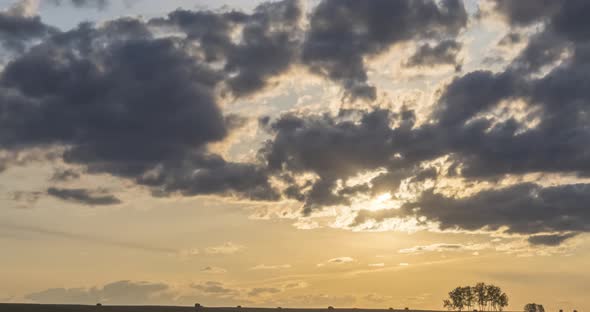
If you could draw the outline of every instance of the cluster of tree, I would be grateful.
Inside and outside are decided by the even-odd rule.
[[[449,292],[449,298],[443,301],[444,307],[450,310],[456,310],[461,311],[465,309],[471,310],[471,309],[476,307],[481,311],[502,311],[508,304],[508,297],[506,293],[502,292],[501,288],[494,285],[487,285],[484,283],[479,283],[474,286],[458,287]]]
[[[539,304],[531,303],[524,306],[524,312],[545,312],[543,305]]]

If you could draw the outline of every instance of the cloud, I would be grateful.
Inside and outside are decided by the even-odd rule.
[[[458,31],[466,25],[467,15],[462,1],[448,0],[439,2],[422,0],[418,1],[392,1],[382,0],[365,2],[357,1],[324,0],[320,2],[311,14],[310,27],[303,45],[303,61],[313,72],[326,77],[342,85],[347,95],[353,98],[376,99],[376,89],[368,81],[366,65],[364,59],[386,52],[390,47],[398,43],[416,39],[451,36],[456,35]]]
[[[151,304],[164,303],[172,301],[172,297],[168,292],[170,289],[168,285],[161,283],[138,282],[130,281],[117,281],[98,288],[70,288],[72,289],[60,288],[48,289],[43,291],[26,295],[26,299],[39,303],[54,304],[72,303],[85,304],[94,304],[98,302],[109,304]]]
[[[451,198],[429,192],[423,193],[417,202],[405,205],[401,210],[401,214],[413,214],[423,216],[430,220],[438,222],[442,230],[456,228],[474,231],[479,230],[496,230],[505,227],[508,233],[531,234],[547,232],[590,231],[588,225],[588,216],[584,204],[590,195],[590,186],[585,184],[569,185],[550,187],[543,187],[533,184],[519,184],[497,190],[483,191],[465,198]]]
[[[561,244],[565,241],[577,235],[577,233],[569,233],[565,234],[545,235],[541,235],[529,236],[528,240],[530,244],[534,245],[557,246]]]
[[[245,247],[241,245],[235,244],[231,242],[227,242],[223,244],[222,245],[209,247],[205,249],[205,252],[209,254],[215,254],[228,255],[236,253],[244,249]]]
[[[102,9],[106,8],[110,3],[110,1],[108,0],[49,0],[48,3],[58,6],[67,5],[65,4],[71,5],[78,8],[87,7]]]
[[[522,41],[525,49],[499,71],[476,70],[453,78],[436,93],[431,112],[414,111],[411,105],[385,109],[343,109],[337,113],[315,114],[299,111],[259,119],[268,138],[252,162],[231,162],[212,152],[211,146],[225,140],[245,124],[245,117],[224,112],[220,103],[252,96],[270,87],[293,67],[303,67],[342,86],[348,98],[376,99],[376,91],[367,74],[370,59],[383,54],[397,44],[409,42],[421,43],[407,64],[430,66],[441,63],[457,63],[460,45],[456,37],[468,23],[463,1],[323,1],[310,10],[308,22],[300,2],[288,0],[261,4],[250,13],[235,11],[199,11],[177,10],[164,17],[145,20],[126,17],[98,24],[85,23],[63,32],[44,25],[26,1],[0,13],[0,42],[21,52],[4,66],[0,79],[0,170],[28,162],[21,155],[30,151],[32,160],[58,159],[80,171],[55,173],[56,182],[86,174],[109,174],[147,188],[156,196],[190,196],[210,194],[268,201],[287,199],[300,203],[306,219],[298,219],[298,226],[319,225],[311,218],[327,207],[348,207],[335,226],[375,228],[387,221],[402,220],[444,231],[501,231],[530,237],[530,244],[563,244],[571,236],[589,231],[582,205],[589,191],[585,182],[524,182],[531,175],[569,176],[580,180],[590,175],[588,115],[590,58],[587,1],[555,1],[545,6],[536,1],[489,1],[492,11],[506,21],[510,33],[504,44],[518,43],[534,23],[537,32]],[[51,188],[47,192],[62,199],[95,204],[115,204],[117,199],[88,190]],[[370,200],[386,193],[391,197],[388,206],[366,209],[354,205],[360,200]],[[235,253],[234,245],[204,250],[208,253]],[[450,179],[461,186],[445,185]]]
[[[202,268],[200,271],[204,273],[217,274],[222,274],[227,273],[227,270],[223,268],[210,266],[209,266]]]
[[[259,152],[266,160],[270,171],[282,173],[281,177],[291,186],[284,191],[286,197],[305,202],[304,213],[308,214],[324,206],[345,205],[350,203],[350,198],[359,193],[365,193],[371,190],[370,186],[365,184],[337,189],[337,180],[344,180],[355,176],[360,172],[380,169],[392,163],[392,155],[396,153],[395,147],[392,143],[396,134],[390,127],[392,120],[399,119],[404,125],[400,132],[405,131],[405,127],[411,127],[413,116],[397,116],[386,110],[376,110],[369,112],[342,112],[340,116],[335,117],[327,115],[302,117],[288,114],[281,117],[269,125],[268,129],[274,136]],[[407,174],[399,172],[394,176],[382,177],[383,184],[388,183],[393,188]],[[319,179],[307,179],[298,184],[294,177],[306,173],[315,173]],[[360,114],[357,120],[349,120]]]
[[[131,281],[118,281],[101,286],[86,288],[55,288],[29,294],[24,297],[25,300],[32,301],[36,303],[55,304],[85,304],[92,305],[99,303],[110,305],[164,305],[187,306],[199,302],[205,305],[218,306],[228,306],[253,302],[241,294],[241,290],[228,288],[221,283],[210,281],[187,286],[167,284],[168,283]]]
[[[202,283],[198,284],[194,284],[191,286],[192,288],[200,291],[207,294],[224,295],[234,295],[238,292],[235,290],[230,288],[226,288],[222,283],[213,281],[209,281]]]
[[[208,11],[194,11],[178,10],[170,13],[167,18],[161,18],[153,19],[149,24],[161,27],[171,27],[186,33],[188,40],[199,42],[203,50],[205,60],[213,62],[223,62],[222,74],[226,76],[224,83],[230,93],[237,97],[248,96],[268,86],[270,79],[284,73],[295,63],[301,35],[300,20],[303,14],[300,1],[292,0],[265,2],[256,7],[251,15],[235,11],[223,13],[216,13]],[[240,29],[241,41],[237,43],[232,40],[232,31]]]
[[[43,192],[34,191],[30,192],[24,191],[16,191],[11,193],[10,198],[11,199],[18,202],[23,202],[30,205],[36,203],[43,194]]]
[[[68,189],[51,187],[47,190],[47,194],[62,200],[93,206],[97,206],[116,205],[122,203],[119,199],[113,195],[107,194],[103,191],[93,191],[85,189]]]
[[[47,25],[42,22],[40,17],[36,13],[36,1],[17,1],[12,7],[0,12],[0,42],[2,46],[10,52],[15,52],[19,53],[24,51],[25,47],[35,39],[42,39],[52,34],[57,32],[57,28],[52,27]]]
[[[288,269],[292,267],[290,264],[269,265],[264,264],[259,264],[261,265],[257,265],[251,268],[251,270],[271,270]]]
[[[318,267],[321,267],[327,265],[334,264],[338,265],[339,264],[344,264],[356,262],[356,261],[354,258],[350,257],[336,257],[338,258],[333,258],[321,263],[317,264]]]
[[[22,233],[35,234],[59,238],[82,241],[84,242],[104,245],[121,248],[155,253],[174,254],[178,251],[168,248],[143,244],[104,237],[100,237],[81,233],[74,233],[65,231],[33,226],[9,224],[7,223],[0,223],[1,227],[16,233]]]
[[[264,287],[262,288],[255,288],[251,289],[248,293],[249,296],[254,296],[254,297],[258,296],[271,295],[279,293],[282,291],[281,289],[268,287]]]
[[[176,194],[191,195],[218,194],[268,200],[277,198],[264,171],[256,164],[226,162],[221,156],[206,152],[208,144],[221,141],[234,129],[240,125],[240,118],[234,115],[224,116],[216,101],[215,88],[225,79],[224,74],[189,52],[179,40],[171,37],[154,38],[144,21],[129,18],[108,21],[99,27],[84,22],[77,28],[52,36],[9,63],[0,76],[1,120],[3,134],[0,138],[0,148],[11,151],[43,146],[66,147],[62,158],[66,163],[81,165],[88,173],[108,173],[150,187],[158,196]],[[264,18],[266,13],[259,9],[256,18]],[[140,50],[142,57],[136,58]]]
[[[461,63],[458,59],[458,55],[461,49],[462,44],[454,40],[445,40],[433,45],[427,43],[419,46],[416,51],[408,60],[404,65],[408,67],[421,67],[441,65],[452,65],[459,69],[460,69]]]
[[[488,245],[474,244],[449,244],[440,243],[436,244],[426,245],[420,246],[416,246],[409,248],[400,249],[398,252],[402,254],[419,254],[427,252],[444,252],[451,251],[449,252],[462,251],[476,251],[485,249],[489,247]]]
[[[68,181],[75,180],[80,178],[80,172],[77,171],[73,169],[67,168],[57,168],[54,172],[50,180],[56,182],[63,182]]]
[[[558,10],[561,5],[566,0],[546,1],[524,0],[520,1],[502,0],[488,0],[492,5],[493,9],[509,23],[515,26],[526,26],[533,23],[541,22],[546,19],[547,19]]]
[[[551,186],[523,181],[501,185],[497,182],[508,178],[521,178],[531,174],[570,175],[582,179],[590,175],[588,143],[590,139],[587,123],[589,92],[586,86],[590,35],[582,31],[587,21],[577,13],[586,11],[587,3],[583,1],[556,2],[556,10],[540,8],[533,19],[544,24],[515,59],[502,72],[474,71],[455,78],[442,88],[426,123],[416,124],[416,112],[404,107],[398,111],[372,109],[365,111],[342,110],[336,114],[288,114],[262,124],[272,136],[261,150],[270,170],[290,185],[282,191],[285,196],[303,203],[303,214],[310,215],[326,207],[351,207],[354,199],[362,196],[370,198],[389,192],[401,207],[382,207],[378,210],[356,209],[351,212],[354,217],[348,226],[355,227],[393,220],[415,219],[417,225],[435,226],[444,231],[502,231],[522,235],[556,235],[555,240],[589,230],[583,207],[589,190],[585,182],[560,182]],[[488,184],[482,189],[474,188],[469,194],[441,189],[436,184],[443,179],[459,179],[463,185]],[[362,183],[349,182],[359,174],[378,170],[382,173]],[[400,186],[415,195],[401,199]],[[530,21],[517,15],[511,17],[520,25]],[[445,164],[432,167],[431,163],[442,159]]]

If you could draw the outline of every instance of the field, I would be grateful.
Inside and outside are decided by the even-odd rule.
[[[106,306],[84,305],[51,305],[29,304],[0,304],[0,311],[3,312],[99,312],[190,312],[196,312],[195,307],[179,306]],[[329,310],[326,308],[308,309],[274,308],[248,308],[244,307],[240,308],[219,307],[213,308],[202,307],[197,310],[200,312],[275,312],[279,311],[284,312],[326,312],[330,311],[345,312],[408,312],[434,312],[436,311],[416,310],[407,310],[397,309],[393,310],[383,309],[352,309],[348,308]]]

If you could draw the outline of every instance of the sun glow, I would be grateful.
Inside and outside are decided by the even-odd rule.
[[[400,204],[397,200],[393,199],[392,193],[384,193],[377,196],[365,202],[359,202],[358,205],[361,209],[367,209],[365,210],[375,211],[394,208],[398,208]]]

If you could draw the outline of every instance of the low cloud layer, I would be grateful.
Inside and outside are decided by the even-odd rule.
[[[64,189],[56,188],[52,187],[47,190],[47,194],[62,200],[67,201],[93,206],[115,205],[122,203],[119,199],[113,195],[107,194],[103,191],[92,191],[85,189]]]

